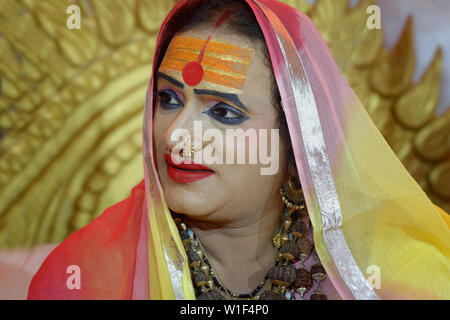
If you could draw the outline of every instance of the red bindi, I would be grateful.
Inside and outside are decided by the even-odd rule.
[[[202,81],[204,73],[204,70],[202,66],[199,62],[194,61],[189,63],[184,67],[184,68],[182,72],[183,79],[187,85],[191,86],[195,86],[199,84]]]

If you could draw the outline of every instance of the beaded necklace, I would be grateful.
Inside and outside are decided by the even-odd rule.
[[[237,298],[255,300],[305,300],[305,294],[314,287],[316,288],[309,298],[313,300],[328,300],[320,285],[326,276],[323,266],[319,263],[314,264],[308,271],[305,262],[314,255],[318,259],[312,241],[306,236],[311,229],[311,224],[304,204],[296,204],[294,208],[286,206],[283,213],[283,220],[280,231],[273,239],[273,243],[276,248],[275,264],[268,272],[256,288],[251,293],[238,294],[232,292],[221,284],[216,275],[213,267],[206,256],[205,251],[195,233],[184,223],[182,215],[172,215],[177,226],[187,255],[197,300],[217,300]],[[259,295],[258,294],[269,279],[270,281],[270,290],[266,290]]]

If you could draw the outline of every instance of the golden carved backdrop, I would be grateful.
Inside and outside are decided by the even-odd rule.
[[[157,33],[163,19],[173,5],[175,0],[0,0],[0,248],[7,248],[62,241],[71,233],[86,225],[110,206],[127,197],[132,187],[143,178],[141,151],[141,133],[143,108]],[[286,0],[285,2],[309,14],[323,34],[343,72],[393,149],[435,204],[450,212],[450,112],[437,118],[433,115],[439,98],[442,53],[438,51],[421,81],[413,84],[414,58],[412,21],[408,22],[396,47],[390,52],[383,49],[383,31],[366,29],[366,8],[375,1],[363,0],[357,8],[348,8],[346,0],[318,0],[315,6],[308,5],[306,0]],[[73,3],[81,7],[81,30],[68,30],[66,8]]]

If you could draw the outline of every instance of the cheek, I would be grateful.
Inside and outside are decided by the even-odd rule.
[[[163,155],[165,151],[165,135],[168,128],[170,124],[170,119],[166,116],[161,115],[157,110],[154,115],[153,124],[153,133],[154,149],[156,153],[156,158],[160,160],[163,159]]]
[[[157,145],[164,141],[164,138],[168,131],[170,127],[171,123],[176,116],[173,112],[173,114],[164,114],[164,110],[162,110],[160,106],[155,107],[157,108],[154,113],[153,122],[153,134]]]
[[[153,133],[155,144],[158,145],[161,140],[164,133],[163,130],[163,125],[161,117],[158,115],[158,111],[156,111],[153,118]]]
[[[247,152],[247,154],[253,150],[256,150],[258,159],[259,159],[260,149],[264,145],[266,150],[270,155],[272,142],[272,137],[271,133],[274,128],[274,121],[265,117],[259,117],[257,118],[253,118],[248,121],[239,128],[247,132],[252,132],[253,135],[256,136],[256,149],[253,145],[251,146],[247,141],[245,145],[236,144],[233,146],[227,146],[226,150],[234,148],[235,152]],[[279,139],[277,142],[276,140],[272,143],[278,143],[279,146]]]
[[[267,114],[259,115],[252,117],[241,126],[243,130],[253,129],[257,132],[262,129],[263,129],[267,130],[270,134],[270,130],[276,128],[276,115],[275,115],[271,113]]]
[[[272,197],[274,193],[273,193],[281,184],[278,176],[261,175],[259,166],[251,165],[244,165],[242,166],[228,166],[226,167],[220,180],[220,185],[214,188],[215,192],[208,199],[217,199],[218,202],[225,203],[233,208],[236,208],[235,212],[245,212],[248,210],[253,210],[260,207],[262,203],[262,199],[268,199]]]

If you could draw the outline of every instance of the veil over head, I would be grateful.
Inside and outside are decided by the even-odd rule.
[[[288,126],[297,168],[314,232],[314,242],[317,253],[329,277],[342,299],[411,299],[415,298],[450,299],[449,265],[450,249],[449,219],[447,215],[432,203],[400,162],[372,121],[359,100],[339,70],[322,37],[308,16],[289,6],[274,0],[242,0],[250,6],[264,34]],[[164,53],[163,49],[173,35],[167,26],[177,11],[198,1],[180,0],[165,19],[159,33],[144,118],[143,149],[145,173],[145,181],[134,189],[131,197],[108,210],[91,224],[71,236],[51,253],[33,279],[29,292],[29,298],[114,299],[195,299],[188,262],[178,231],[165,202],[163,190],[158,177],[153,150],[153,127],[154,83],[157,65]],[[82,273],[81,290],[66,290],[67,264],[79,265]],[[367,279],[375,271],[379,272],[379,285],[374,287]]]

